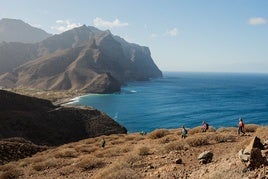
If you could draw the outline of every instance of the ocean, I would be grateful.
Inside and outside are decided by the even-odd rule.
[[[251,123],[262,125],[268,125],[268,74],[249,74],[227,73],[206,73],[172,72],[163,72],[163,78],[153,79],[149,81],[135,82],[131,82],[122,88],[121,93],[109,94],[90,94],[78,98],[73,102],[76,104],[90,106],[103,111],[119,123],[127,128],[129,133],[142,131],[149,132],[156,129],[163,128],[171,129],[180,127],[184,124],[187,128],[191,128],[202,125],[202,121],[206,121],[211,126],[216,128],[225,127],[236,127],[240,116],[244,119],[245,125]]]

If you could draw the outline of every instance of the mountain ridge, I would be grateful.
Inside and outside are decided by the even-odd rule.
[[[112,34],[109,30],[101,31],[94,27],[84,25],[50,37],[40,42],[28,46],[28,53],[23,49],[18,54],[16,59],[22,62],[15,66],[14,64],[12,70],[2,72],[0,79],[0,86],[9,87],[26,87],[53,90],[81,90],[86,92],[99,93],[112,93],[120,90],[120,86],[128,81],[145,80],[152,78],[162,77],[162,73],[158,68],[153,61],[149,48],[128,42],[121,38]],[[8,57],[5,53],[6,51],[2,49],[5,45],[0,46],[0,63],[6,60],[15,59],[11,52]],[[14,47],[10,45],[10,52]],[[20,44],[23,48],[27,45]],[[14,46],[19,45],[16,42]]]
[[[14,42],[31,43],[35,43],[43,40],[51,36],[52,35],[39,28],[35,27],[32,26],[26,23],[19,19],[14,19],[4,18],[0,20],[0,42],[4,42],[2,41],[9,42]],[[20,31],[18,34],[17,29],[20,29]]]

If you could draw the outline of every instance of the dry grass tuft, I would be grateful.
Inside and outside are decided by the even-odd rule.
[[[202,126],[198,126],[193,128],[189,130],[188,129],[188,134],[192,135],[198,133],[202,133]]]
[[[124,168],[120,170],[115,170],[111,172],[104,176],[106,177],[103,178],[110,179],[117,179],[126,178],[124,179],[133,178],[137,178],[134,176],[138,176],[138,173],[132,169],[130,168]],[[139,176],[138,178],[140,178]]]
[[[43,171],[43,170],[57,166],[57,160],[54,158],[50,159],[48,159],[45,161],[36,163],[32,165],[33,169],[37,171]]]
[[[159,142],[160,144],[164,144],[174,141],[178,140],[178,137],[174,135],[169,135],[171,136],[166,136],[160,139]]]
[[[210,139],[215,141],[216,143],[229,142],[234,142],[236,139],[235,135],[228,133],[217,133],[215,134],[214,134],[210,136]]]
[[[213,126],[209,126],[208,130],[206,131],[209,132],[216,132],[216,130]]]
[[[169,134],[170,132],[166,129],[159,129],[155,130],[148,134],[148,137],[151,139],[158,139],[163,137]]]
[[[261,126],[254,124],[246,124],[245,126],[245,130],[244,128],[245,132],[255,132],[257,129],[258,128]]]
[[[102,160],[98,158],[92,157],[83,157],[81,161],[76,165],[84,171],[89,170],[91,170],[97,168],[101,168],[105,166],[105,162]]]
[[[11,169],[10,169],[0,174],[0,179],[16,179],[23,175],[23,171],[21,169],[13,168]]]
[[[188,148],[187,143],[184,141],[180,142],[176,141],[177,142],[173,142],[166,144],[163,148],[162,154],[163,153],[165,153],[173,151],[183,150],[187,150]]]
[[[268,127],[267,126],[265,127],[260,127],[256,129],[255,135],[262,139],[263,141],[268,140]]]
[[[138,149],[138,155],[143,156],[151,154],[150,153],[150,149],[148,147],[144,146],[143,146],[139,148]]]
[[[95,152],[97,149],[98,151],[98,147],[94,146],[78,146],[80,147],[76,147],[75,149],[78,153],[82,152],[83,153],[87,153],[87,154]]]
[[[103,158],[108,157],[108,158],[118,156],[120,155],[120,148],[118,147],[114,148],[108,148],[100,149],[99,151],[95,152],[95,156],[99,158]]]
[[[222,132],[227,133],[225,132],[233,133],[237,133],[237,128],[233,127],[225,127],[227,128],[222,127],[218,129],[217,128],[217,132]]]
[[[199,146],[208,145],[209,143],[208,137],[205,135],[194,135],[192,136],[191,136],[187,138],[186,137],[186,141],[185,139],[186,143],[188,143],[189,146],[194,147]]]
[[[16,168],[16,165],[13,163],[10,163],[0,166],[0,171],[4,171],[2,172],[7,171],[8,171],[14,168]]]
[[[112,178],[110,179],[117,178],[133,178],[132,174],[135,174],[129,171],[131,166],[130,167],[130,163],[127,163],[125,159],[121,160],[119,159],[114,162],[109,166],[100,171],[94,178]],[[126,171],[127,171],[129,172],[123,172]],[[121,171],[120,173],[118,172]]]
[[[61,150],[60,150],[54,154],[54,157],[59,158],[73,158],[78,156],[78,154],[74,148],[65,148]]]

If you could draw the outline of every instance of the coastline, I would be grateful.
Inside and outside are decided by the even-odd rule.
[[[39,98],[44,99],[51,101],[54,105],[62,105],[71,104],[78,100],[79,100],[80,97],[91,94],[76,90],[62,91],[54,91],[37,89],[29,88],[4,88],[1,90],[4,90],[16,93],[23,95]]]

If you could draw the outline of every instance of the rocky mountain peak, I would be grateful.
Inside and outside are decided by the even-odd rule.
[[[32,26],[22,21],[23,20],[15,19],[4,18],[0,20],[0,42],[6,41],[7,42],[17,42],[30,43],[34,43],[39,42],[51,36],[51,34],[49,34],[43,30]]]

